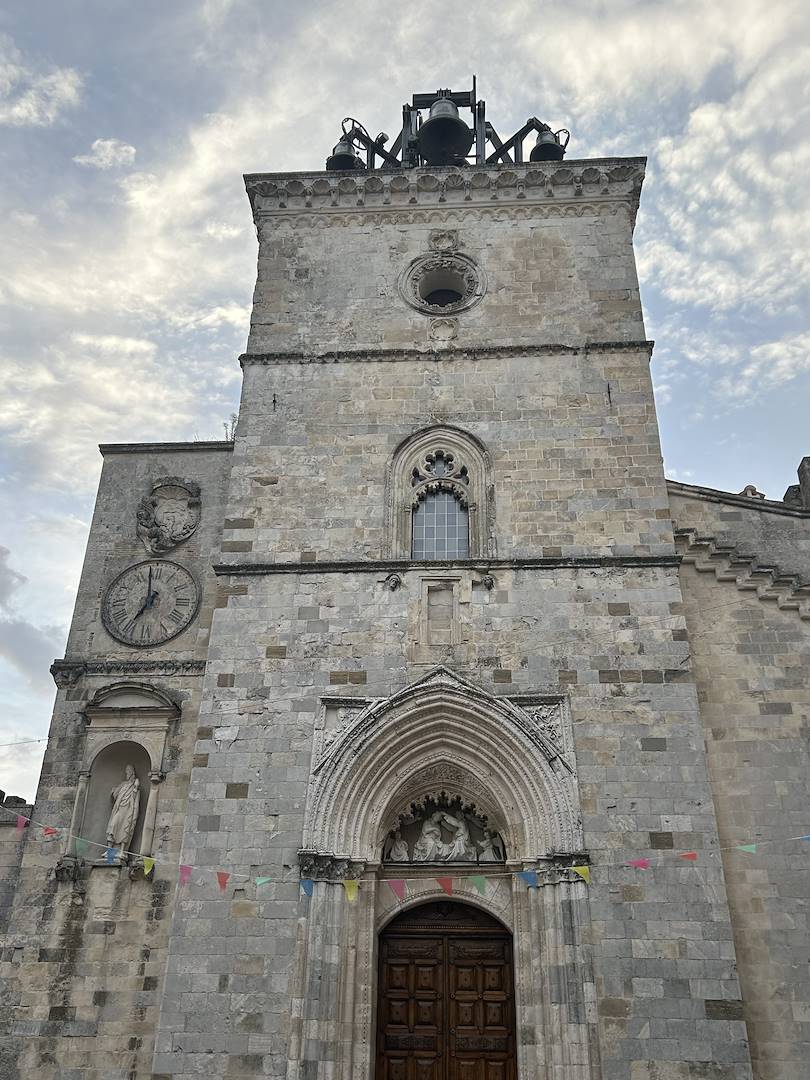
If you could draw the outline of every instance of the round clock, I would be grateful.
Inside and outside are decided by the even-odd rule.
[[[147,560],[126,568],[108,587],[102,605],[102,621],[107,631],[120,642],[139,648],[160,645],[176,636],[186,629],[195,617],[200,602],[200,593],[196,580],[188,570],[176,563],[163,560]]]

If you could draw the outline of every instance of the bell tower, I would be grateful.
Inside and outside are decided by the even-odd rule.
[[[664,1075],[749,1080],[748,1052],[734,1010],[716,1005],[740,999],[720,861],[707,859],[701,875],[680,863],[635,881],[626,864],[651,849],[717,849],[717,831],[681,605],[678,565],[662,465],[632,241],[645,166],[644,158],[569,159],[567,134],[535,119],[501,139],[473,89],[413,95],[394,142],[348,117],[322,171],[249,174],[245,181],[259,241],[257,276],[221,550],[214,567],[217,587],[181,861],[214,873],[226,852],[236,880],[268,882],[229,902],[242,920],[227,917],[213,933],[212,911],[180,895],[174,913],[155,1074],[191,1076],[226,1055],[240,1058],[239,1075],[338,1080],[495,1075],[513,1080],[647,1080]],[[233,1002],[195,1028],[209,985],[232,986]],[[250,990],[256,1028],[233,1026],[241,990]]]

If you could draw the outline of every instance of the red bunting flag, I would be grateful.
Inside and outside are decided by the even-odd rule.
[[[217,871],[217,878],[220,890],[224,892],[226,889],[228,881],[230,877],[230,873],[223,871]]]
[[[58,829],[48,826],[44,826],[42,830],[42,835],[44,839],[50,839],[56,837],[58,834]]]
[[[453,892],[453,877],[442,877],[435,879],[439,885],[447,895],[451,896]]]
[[[680,853],[678,857],[685,860],[692,861],[697,861],[697,851],[690,851],[688,852]]]
[[[634,868],[641,869],[648,869],[651,864],[649,859],[645,858],[639,858],[630,861],[627,865]]]
[[[16,830],[21,834],[26,827],[29,819],[26,817],[18,814],[16,821]]]
[[[193,868],[189,865],[181,864],[179,868],[179,880],[181,885],[185,885],[189,882]]]
[[[406,883],[404,879],[390,879],[387,883],[398,900],[404,901],[406,894]]]

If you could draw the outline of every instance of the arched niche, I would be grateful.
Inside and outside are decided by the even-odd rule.
[[[63,852],[64,856],[76,856],[75,837],[88,839],[100,844],[106,842],[104,834],[110,811],[110,792],[122,780],[126,764],[133,764],[140,784],[140,801],[139,818],[129,850],[151,856],[157,810],[158,788],[164,776],[163,763],[169,729],[180,719],[180,707],[171,694],[150,684],[131,680],[125,680],[102,686],[96,692],[84,710],[86,729],[82,768],[79,774],[70,831]],[[100,849],[92,849],[86,856],[93,860],[92,852],[100,854]]]
[[[139,811],[133,835],[129,844],[129,852],[140,853],[143,839],[143,829],[151,783],[151,764],[148,752],[143,746],[131,741],[118,741],[105,746],[95,757],[91,764],[86,798],[79,831],[79,837],[98,845],[106,845],[106,828],[113,804],[111,794],[124,778],[126,765],[132,765],[139,782]],[[96,847],[89,850],[86,856],[90,861],[101,861],[104,857],[103,847]]]
[[[427,490],[441,488],[448,497],[452,494],[463,503],[468,519],[469,558],[484,558],[495,555],[494,498],[491,456],[479,438],[453,425],[432,425],[410,435],[401,442],[392,455],[386,474],[386,516],[388,524],[385,554],[397,559],[411,559],[413,516]],[[442,470],[443,476],[434,476],[436,460],[453,463],[451,467]]]

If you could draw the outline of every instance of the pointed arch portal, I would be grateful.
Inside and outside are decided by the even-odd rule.
[[[569,867],[582,844],[574,757],[542,722],[542,709],[554,711],[558,729],[570,729],[566,703],[559,695],[534,710],[496,696],[445,668],[439,668],[389,698],[355,704],[343,697],[337,726],[316,736],[300,860],[302,875],[313,878],[312,896],[303,902],[296,956],[287,1080],[383,1080],[493,1076],[509,1080],[593,1079],[596,1041],[593,975],[582,929],[589,922],[586,885]],[[412,807],[444,795],[468,805],[502,837],[507,861],[495,867],[475,867],[487,879],[482,893],[460,863],[454,868],[452,901],[462,904],[473,922],[492,931],[492,970],[509,959],[508,1007],[515,1018],[502,1025],[521,1036],[487,1031],[484,986],[488,961],[463,976],[472,981],[468,996],[478,1027],[466,1033],[467,1043],[452,1042],[446,1015],[463,1000],[450,988],[461,952],[449,942],[464,940],[464,933],[431,935],[436,995],[441,989],[441,1040],[435,1043],[428,1071],[419,1071],[414,1055],[423,1032],[401,1026],[402,1009],[390,1003],[407,999],[408,1025],[426,1003],[415,993],[416,980],[430,976],[410,964],[392,976],[390,943],[397,933],[449,898],[435,875],[453,872],[411,862],[404,868],[382,860],[393,831]],[[515,871],[540,866],[552,869],[543,888],[529,889]],[[347,903],[341,879],[358,878],[360,886],[354,903]],[[391,879],[407,878],[407,889],[388,887]],[[398,999],[392,978],[406,981]],[[451,1044],[458,1052],[447,1072]],[[489,1017],[497,1027],[493,997]]]

